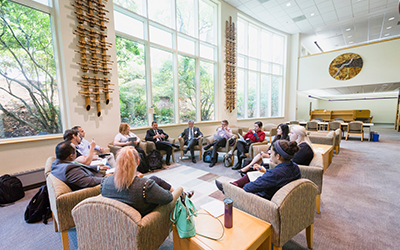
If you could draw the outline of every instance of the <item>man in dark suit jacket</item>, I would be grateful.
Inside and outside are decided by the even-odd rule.
[[[167,152],[166,159],[166,165],[170,165],[170,158],[172,154],[172,147],[180,148],[179,147],[179,146],[169,143],[167,140],[169,136],[162,129],[158,129],[158,125],[156,121],[152,121],[152,129],[149,129],[146,134],[145,139],[147,141],[151,141],[155,143],[156,147],[156,149],[160,150],[164,150]]]
[[[203,135],[198,127],[194,127],[194,122],[195,121],[191,120],[188,123],[188,128],[184,129],[184,131],[179,135],[178,139],[183,138],[184,140],[184,145],[188,145],[189,146],[185,149],[184,149],[183,153],[186,154],[188,150],[190,150],[192,161],[193,163],[197,163],[196,162],[194,155],[194,149],[195,145],[198,145],[198,141]]]
[[[105,175],[99,172],[100,169],[110,169],[106,166],[88,166],[74,161],[76,158],[76,150],[75,145],[68,140],[60,143],[56,146],[56,155],[57,159],[53,161],[51,168],[51,173],[56,177],[68,185],[72,190],[76,190],[88,187],[92,187],[100,184],[104,176]]]

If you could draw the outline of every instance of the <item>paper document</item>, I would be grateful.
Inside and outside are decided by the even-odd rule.
[[[248,177],[251,182],[256,180],[256,179],[264,174],[264,173],[257,171],[252,171],[247,173]]]
[[[246,141],[242,135],[238,134],[239,136],[239,141],[241,141],[246,142]]]
[[[265,164],[269,164],[271,162],[270,158],[262,158],[262,160],[264,164],[265,166]]]
[[[93,160],[90,165],[99,166],[105,166],[107,163],[107,159],[104,159],[100,158],[96,160]]]
[[[114,173],[115,172],[115,168],[111,168],[106,171],[106,175],[109,174]]]
[[[219,201],[220,200],[216,200],[211,202],[210,202],[203,205],[200,207],[202,208],[208,212],[211,215],[216,218],[224,214],[224,206],[223,202]]]

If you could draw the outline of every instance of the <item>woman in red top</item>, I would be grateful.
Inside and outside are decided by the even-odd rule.
[[[265,137],[265,134],[263,130],[262,132],[262,127],[263,125],[261,121],[258,121],[254,123],[254,129],[247,132],[245,136],[243,137],[246,141],[238,140],[237,142],[237,146],[236,144],[237,150],[237,155],[238,161],[236,165],[231,169],[236,170],[241,169],[243,157],[244,158],[246,158],[245,153],[249,152],[250,145],[255,142],[260,142],[264,141]]]

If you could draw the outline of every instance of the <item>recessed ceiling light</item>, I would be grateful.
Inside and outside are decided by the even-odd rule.
[[[391,29],[393,27],[389,26],[385,29]]]
[[[291,5],[291,3],[289,2],[285,5],[288,7],[292,6]]]
[[[316,14],[312,13],[311,12],[310,16],[314,16]]]
[[[390,34],[391,33],[387,33],[383,36],[389,36]]]
[[[347,28],[346,31],[350,31],[351,29],[352,28]]]
[[[353,36],[351,35],[346,38],[351,38]]]
[[[395,17],[390,17],[388,20],[390,21],[395,19]]]
[[[354,41],[350,41],[349,44],[352,44],[353,42]]]

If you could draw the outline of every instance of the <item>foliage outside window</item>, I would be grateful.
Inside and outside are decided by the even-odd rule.
[[[121,107],[121,120],[128,123],[133,127],[148,126],[154,118],[159,124],[166,124],[185,123],[189,120],[206,121],[215,119],[215,104],[214,90],[217,50],[215,38],[217,19],[217,6],[212,1],[204,0],[179,0],[173,1],[139,0],[134,1],[118,0],[114,2],[114,14],[118,19],[115,23],[117,36],[117,40],[125,40],[117,48],[119,75]],[[136,5],[139,1],[149,9],[146,11]],[[130,82],[140,80],[141,85],[128,86]],[[155,109],[152,117],[147,111],[151,107]],[[141,112],[146,106],[146,114]],[[141,92],[139,94],[131,93],[135,91]],[[125,52],[129,47],[131,52]],[[124,57],[122,53],[129,53]],[[135,23],[134,27],[129,23]],[[135,89],[140,87],[140,91]]]
[[[144,45],[120,37],[116,37],[117,59],[119,82],[121,114],[121,122],[132,124],[134,126],[147,126],[147,114],[146,91],[145,62],[144,49]]]
[[[281,35],[267,30],[243,18],[238,18],[238,27],[237,32],[238,36],[238,61],[237,106],[238,118],[274,117],[278,116],[282,116],[283,88],[284,80],[283,76],[284,72],[286,37]]]
[[[55,63],[51,31],[51,23],[49,14],[6,0],[0,0],[0,22],[2,28],[0,32],[0,138],[7,138],[39,135],[61,133],[62,128],[60,118],[59,100],[57,88]]]

